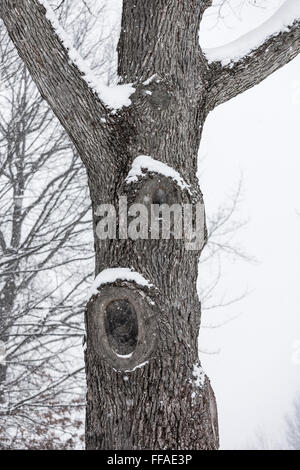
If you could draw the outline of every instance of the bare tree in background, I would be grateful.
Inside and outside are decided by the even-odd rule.
[[[244,229],[248,222],[247,218],[241,219],[242,187],[242,178],[238,183],[235,189],[221,205],[211,214],[207,214],[207,242],[200,259],[199,266],[198,293],[201,300],[202,314],[202,318],[199,342],[199,352],[211,354],[219,353],[220,349],[215,346],[208,349],[202,344],[205,339],[205,335],[204,330],[220,328],[225,325],[234,320],[242,313],[233,315],[230,311],[233,304],[239,303],[248,295],[248,291],[246,287],[235,292],[232,288],[230,294],[222,290],[222,283],[224,266],[226,262],[233,262],[237,269],[236,261],[239,261],[251,263],[255,262],[255,258],[242,247],[237,242],[240,231]]]
[[[228,11],[234,14],[235,18],[241,18],[244,11],[247,6],[250,6],[258,8],[263,8],[269,4],[270,4],[271,0],[217,0],[213,5],[212,13],[216,21],[225,20],[228,15]]]
[[[298,394],[294,401],[292,410],[286,418],[287,438],[287,442],[291,450],[300,450],[300,395]]]
[[[77,66],[71,62],[67,51],[46,16],[46,10],[38,0],[3,0],[0,9],[1,16],[13,41],[43,96],[48,102],[71,138],[86,168],[93,208],[104,202],[117,203],[118,195],[127,194],[135,201],[146,196],[151,200],[162,185],[169,202],[192,202],[188,191],[180,191],[172,181],[149,173],[135,185],[128,186],[125,180],[134,158],[139,155],[149,155],[177,170],[189,184],[193,194],[193,202],[203,202],[196,177],[198,148],[205,119],[211,110],[260,82],[299,53],[299,22],[295,21],[287,31],[270,37],[252,53],[228,67],[218,62],[209,65],[198,43],[198,30],[204,12],[212,3],[208,0],[181,2],[171,0],[135,1],[124,0],[119,48],[118,73],[123,83],[134,83],[135,93],[131,96],[132,104],[118,113],[113,113],[88,85]],[[218,447],[218,429],[215,399],[207,377],[195,379],[195,368],[199,370],[197,340],[200,321],[200,307],[196,286],[199,250],[192,253],[185,250],[184,240],[172,240],[167,243],[162,240],[141,241],[123,240],[100,242],[95,235],[96,274],[107,268],[119,266],[132,268],[151,282],[155,289],[149,290],[131,282],[119,281],[101,288],[88,304],[86,315],[87,340],[86,363],[88,390],[86,440],[87,447],[95,449],[149,448],[214,449]],[[134,354],[125,354],[121,358],[110,349],[99,319],[109,306],[123,316],[125,303],[127,308],[135,310],[140,337]],[[100,220],[93,210],[94,228]]]
[[[291,409],[286,416],[281,429],[281,435],[276,439],[269,437],[267,432],[262,428],[257,431],[255,438],[249,446],[249,450],[300,450],[300,395],[298,394],[295,398],[292,405]]]
[[[83,316],[88,280],[92,273],[92,240],[90,234],[90,205],[85,172],[77,153],[51,111],[41,97],[28,72],[18,57],[2,25],[0,31],[0,101],[1,105],[0,122],[0,327],[0,448],[67,448],[78,447],[83,437],[84,371],[81,345],[84,332]],[[62,20],[68,18],[70,28],[75,28],[74,39],[80,49],[94,23],[84,9],[77,10],[75,18],[70,17],[70,2],[65,2],[60,14]],[[108,43],[106,58],[99,64],[109,80],[111,61]],[[102,31],[98,31],[97,43],[101,45]]]
[[[79,276],[73,273],[81,266],[80,260],[91,254],[81,236],[89,222],[89,204],[85,188],[85,175],[77,154],[67,140],[64,133],[39,95],[27,71],[17,57],[2,27],[1,44],[1,98],[0,143],[1,149],[0,204],[1,220],[0,225],[1,252],[0,303],[1,343],[5,358],[0,366],[0,399],[1,447],[21,446],[22,440],[33,448],[42,438],[33,429],[38,428],[44,432],[44,442],[51,436],[51,419],[53,429],[60,419],[55,414],[57,403],[68,403],[61,394],[67,386],[70,394],[75,382],[70,381],[84,366],[78,361],[73,365],[59,359],[68,351],[78,349],[83,333],[82,322],[83,303],[78,296],[87,276],[83,268]],[[82,389],[78,389],[77,398],[82,398]],[[76,309],[72,305],[76,298]]]

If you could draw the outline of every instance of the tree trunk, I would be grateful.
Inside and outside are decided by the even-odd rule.
[[[15,45],[38,87],[71,138],[87,170],[93,210],[95,241],[96,274],[114,267],[131,268],[150,282],[152,286],[119,279],[101,285],[88,303],[86,311],[87,347],[86,351],[87,395],[86,445],[88,449],[216,449],[218,445],[218,428],[215,398],[208,379],[202,372],[198,359],[197,340],[200,323],[200,305],[196,290],[198,258],[203,246],[193,251],[187,250],[185,240],[132,240],[121,237],[117,240],[99,240],[95,231],[100,218],[96,208],[103,203],[118,205],[120,196],[128,196],[128,203],[203,203],[196,175],[197,155],[205,118],[213,108],[250,88],[291,60],[300,52],[300,22],[299,17],[280,33],[276,31],[261,44],[254,44],[245,56],[225,66],[219,61],[208,64],[199,45],[198,30],[203,13],[211,4],[212,0],[123,0],[122,29],[118,48],[119,58],[118,73],[123,83],[133,83],[136,90],[131,97],[132,104],[117,114],[111,112],[93,91],[69,53],[43,4],[46,0],[0,0],[0,14]],[[131,184],[125,181],[133,161],[140,155],[147,155],[177,171],[189,186],[188,190],[166,176],[149,171]],[[203,244],[206,236],[205,223],[202,219]]]
[[[200,320],[200,304],[196,289],[198,258],[202,247],[196,251],[186,251],[184,240],[123,240],[101,243],[95,235],[96,257],[96,274],[107,268],[122,266],[132,268],[151,282],[156,288],[150,292],[129,282],[119,282],[101,289],[99,294],[90,301],[86,314],[87,337],[86,366],[88,387],[86,441],[88,449],[216,449],[218,445],[218,430],[215,398],[207,377],[196,380],[195,371],[199,365],[197,342]],[[94,206],[101,201],[110,202],[117,206],[119,196],[126,194],[130,202],[141,202],[146,195],[152,200],[157,189],[163,189],[168,203],[203,203],[196,176],[198,151],[203,124],[207,114],[205,84],[201,79],[204,62],[198,42],[198,30],[202,13],[203,2],[198,0],[189,2],[124,0],[122,26],[118,49],[119,55],[119,75],[124,82],[138,82],[137,90],[131,98],[134,105],[122,115],[122,124],[127,130],[127,140],[121,142],[123,155],[128,155],[128,159],[120,161],[119,174],[115,174],[111,196],[93,181],[91,185],[91,193]],[[110,346],[103,336],[105,309],[108,304],[118,300],[121,311],[123,299],[135,307],[139,332],[136,350],[131,358],[121,359],[110,352]],[[150,156],[177,170],[192,188],[191,193],[178,187],[166,177],[148,174],[136,184],[127,185],[125,179],[133,159],[140,154]],[[95,228],[98,221],[97,215],[94,221]]]

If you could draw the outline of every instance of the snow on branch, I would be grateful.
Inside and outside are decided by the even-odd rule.
[[[258,28],[232,43],[210,51],[206,51],[206,55],[210,63],[211,81],[209,96],[210,110],[258,84],[274,72],[295,58],[300,52],[300,0],[286,0],[285,4],[266,22]]]
[[[143,176],[143,171],[157,173],[164,176],[172,178],[182,190],[186,189],[189,190],[189,186],[184,180],[178,172],[171,167],[164,163],[149,156],[145,155],[141,155],[136,157],[132,164],[132,167],[127,176],[126,181],[128,184],[137,181],[140,176]]]
[[[263,24],[234,41],[219,47],[204,50],[204,51],[209,63],[216,62],[221,62],[222,65],[225,66],[231,63],[238,62],[258,48],[272,37],[284,32],[288,32],[294,23],[300,20],[300,0],[286,0],[286,2],[266,21]]]
[[[130,106],[132,101],[128,98],[135,92],[135,88],[130,84],[117,85],[109,87],[99,81],[85,61],[73,46],[70,38],[60,24],[58,18],[49,4],[48,0],[39,0],[46,10],[46,17],[50,22],[57,36],[67,51],[71,62],[79,69],[82,74],[82,77],[93,91],[97,94],[102,102],[108,107],[113,110],[117,110],[123,107]]]
[[[150,288],[154,286],[139,273],[129,268],[119,267],[117,268],[109,268],[105,269],[98,274],[95,279],[93,283],[89,292],[88,298],[90,298],[94,295],[98,295],[98,290],[101,286],[105,284],[109,284],[113,283],[118,280],[133,282],[141,286]]]

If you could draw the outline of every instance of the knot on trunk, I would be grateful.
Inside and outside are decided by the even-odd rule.
[[[160,111],[167,110],[172,101],[176,101],[174,93],[174,85],[168,76],[163,78],[158,75],[159,74],[155,74],[147,80],[143,82],[136,85],[136,91],[131,95],[131,99],[135,106],[139,107],[144,105],[148,103],[153,111]]]
[[[92,331],[91,339],[92,346],[99,359],[108,362],[116,371],[125,371],[129,372],[133,370],[148,359],[153,351],[156,343],[157,331],[155,317],[155,305],[153,301],[142,288],[134,283],[126,281],[117,281],[112,284],[107,284],[102,287],[97,296],[92,298],[87,306],[86,321],[90,326],[89,331]]]

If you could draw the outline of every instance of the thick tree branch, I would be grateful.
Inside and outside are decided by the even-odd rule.
[[[258,84],[274,72],[295,58],[300,52],[300,22],[298,19],[288,30],[280,33],[266,40],[263,44],[253,51],[247,56],[232,65],[222,66],[221,62],[214,62],[210,64],[210,68],[212,80],[209,95],[209,102],[211,109],[223,103]]]
[[[0,15],[19,54],[26,65],[41,94],[51,107],[77,148],[87,168],[95,167],[91,160],[96,154],[98,163],[101,150],[108,147],[107,142],[110,138],[109,133],[105,125],[105,119],[112,120],[105,105],[100,100],[98,96],[90,87],[84,78],[82,73],[75,64],[71,62],[68,51],[56,33],[51,23],[47,18],[45,7],[37,0],[1,0],[0,9]]]

